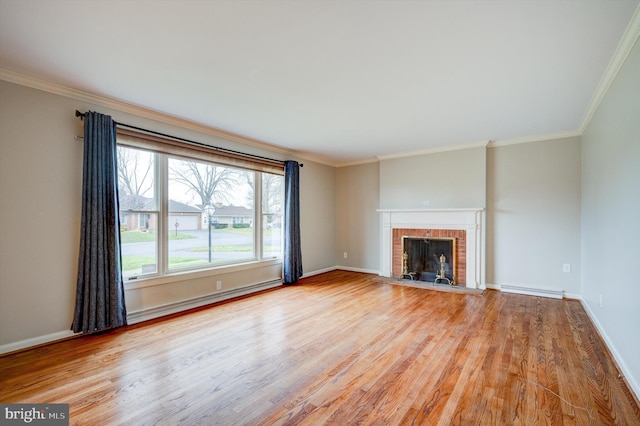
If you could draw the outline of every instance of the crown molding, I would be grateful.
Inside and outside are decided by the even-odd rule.
[[[599,106],[609,89],[638,39],[640,35],[640,5],[638,5],[619,43],[610,63],[605,72],[588,106],[579,131],[581,135],[585,132]]]
[[[491,148],[503,146],[527,143],[535,142],[539,142],[557,139],[562,139],[581,136],[581,133],[577,131],[572,131],[568,132],[565,132],[543,135],[532,136],[517,138],[501,140],[494,141],[494,139],[487,144],[487,148]]]
[[[345,167],[354,166],[379,162],[379,159],[375,157],[371,158],[368,158],[360,160],[350,162],[338,163],[334,166],[337,167]]]
[[[151,109],[119,100],[82,91],[0,68],[0,79],[12,83],[62,96],[101,107],[113,109],[125,113],[205,134],[226,140],[243,144],[281,154],[292,156],[298,159],[307,160],[334,167],[337,164],[296,151],[287,150],[263,141],[231,132]]]
[[[409,152],[382,156],[378,156],[377,159],[381,161],[385,160],[408,157],[412,156],[432,154],[436,153],[468,149],[472,148],[485,147],[491,142],[489,140],[485,141],[459,145],[443,147],[431,148],[423,150]]]

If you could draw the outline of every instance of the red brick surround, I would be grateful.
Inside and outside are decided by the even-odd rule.
[[[402,237],[431,237],[455,238],[456,254],[455,284],[466,285],[466,230],[436,229],[415,229],[393,228],[393,243],[392,260],[393,276],[398,277],[402,274]]]

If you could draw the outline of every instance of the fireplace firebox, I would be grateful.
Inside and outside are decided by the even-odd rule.
[[[404,236],[402,237],[403,265],[402,277],[418,280],[436,283],[446,283],[451,285],[455,285],[456,257],[456,238],[450,238],[414,237]]]

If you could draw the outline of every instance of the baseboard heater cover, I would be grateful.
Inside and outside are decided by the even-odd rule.
[[[502,284],[500,287],[501,291],[511,293],[553,298],[556,299],[563,299],[563,290],[554,290],[534,288],[523,287],[519,286],[509,285]]]
[[[211,294],[196,298],[180,301],[166,305],[154,307],[128,313],[127,318],[128,324],[133,324],[153,319],[187,310],[204,306],[214,303],[272,288],[274,288],[282,285],[282,280],[276,280],[233,289],[220,293]]]

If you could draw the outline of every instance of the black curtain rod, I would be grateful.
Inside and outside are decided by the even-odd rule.
[[[154,131],[135,126],[117,122],[114,120],[116,126],[123,127],[148,133],[192,144],[210,149],[212,149],[223,152],[246,157],[284,164],[284,161],[256,155],[252,154],[249,154],[233,150],[209,145],[199,142]],[[74,115],[82,120],[83,120],[86,114],[76,110]],[[299,164],[300,167],[303,167],[303,164]]]

